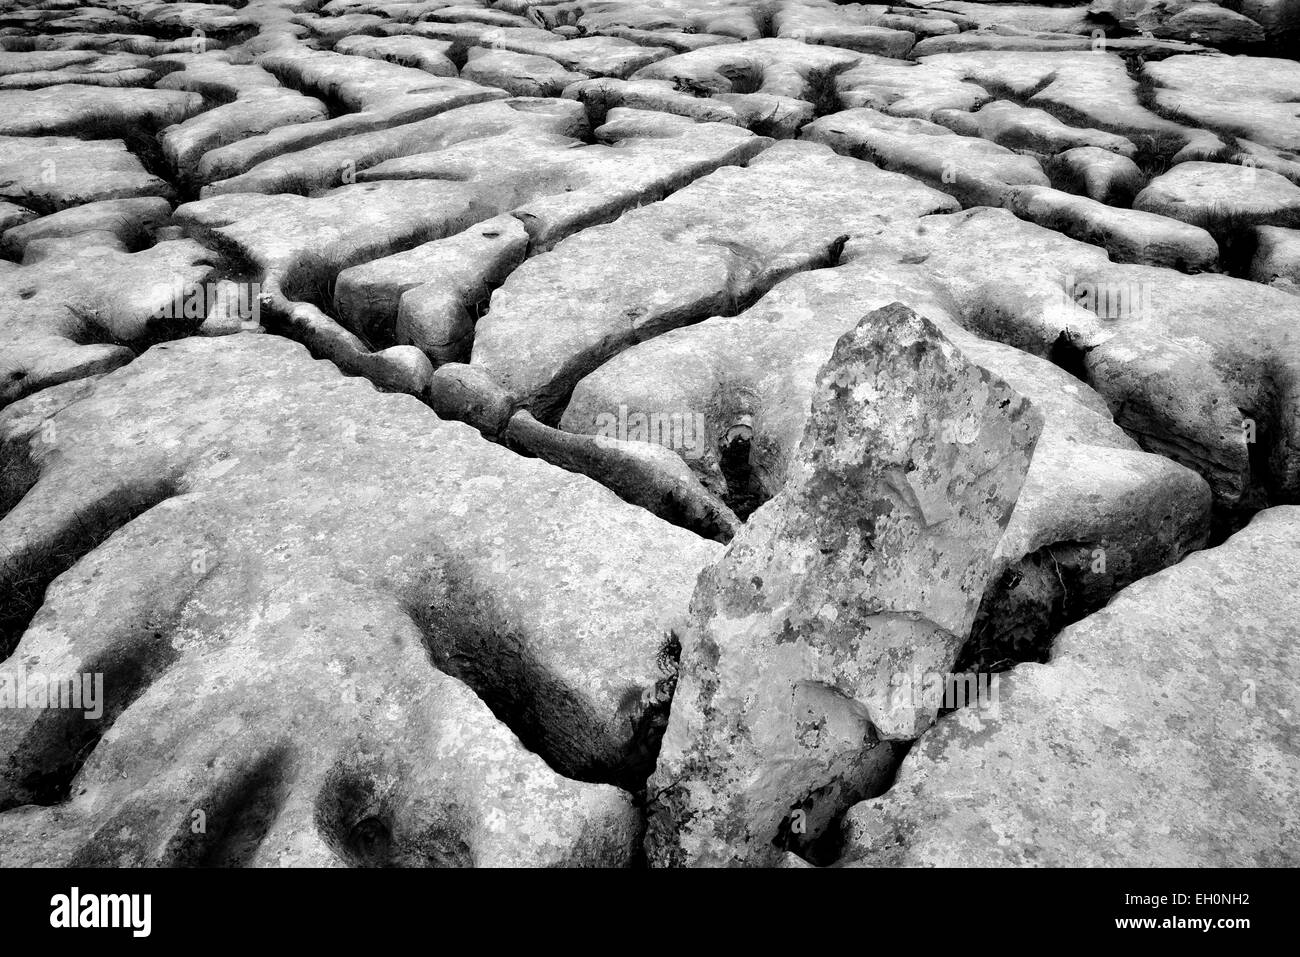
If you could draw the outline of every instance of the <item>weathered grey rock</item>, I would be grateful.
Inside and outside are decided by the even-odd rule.
[[[936,111],[930,119],[964,136],[979,136],[1011,149],[1032,151],[1052,155],[1074,148],[1091,147],[1130,157],[1136,152],[1132,142],[1123,137],[1093,129],[1081,129],[1063,123],[1044,110],[1024,107],[1009,101],[999,100],[984,105],[974,113],[951,109]]]
[[[201,31],[204,37],[221,35],[257,27],[262,21],[260,17],[226,4],[195,2],[183,2],[171,3],[160,0],[153,2],[146,1],[141,3],[131,4],[130,17],[141,24],[169,35],[186,34],[196,29]]]
[[[202,98],[194,94],[175,91],[101,87],[72,84],[66,84],[34,90],[0,90],[0,136],[50,136],[62,134],[83,135],[93,132],[121,133],[139,127],[154,130],[182,121],[202,109]]]
[[[403,66],[413,67],[434,75],[453,77],[458,75],[458,70],[448,55],[454,46],[451,42],[413,36],[396,36],[378,37],[356,35],[343,38],[334,44],[334,52],[347,55],[362,56],[388,61]]]
[[[107,200],[69,208],[4,231],[0,238],[0,248],[20,258],[29,243],[37,240],[79,237],[82,243],[98,245],[115,245],[125,253],[152,244],[152,238],[156,230],[170,221],[171,203],[160,197],[144,197],[135,199]]]
[[[883,58],[869,58],[835,77],[836,89],[840,102],[845,109],[868,107],[891,115],[929,119],[938,109],[972,110],[993,98],[983,87],[963,80],[949,70],[909,61],[893,61]]]
[[[907,28],[919,25],[919,21],[913,18],[895,20],[892,25],[880,22],[881,15],[869,6],[856,4],[841,6],[832,3],[794,2],[786,1],[776,7],[772,21],[778,37],[897,58],[906,57],[916,41],[916,35]]]
[[[1280,174],[1294,183],[1300,184],[1300,155],[1290,151],[1278,149],[1243,139],[1237,138],[1234,145],[1236,150],[1216,154],[1221,160],[1271,170]]]
[[[56,28],[71,30],[88,30],[93,32],[131,29],[137,25],[133,19],[125,15],[91,6],[79,8],[69,12],[60,11],[49,20],[49,25]]]
[[[486,302],[491,292],[523,260],[529,239],[522,222],[509,215],[489,219],[463,232],[398,253],[345,269],[338,275],[334,288],[333,307],[351,328],[371,341],[393,341],[419,347],[436,367],[447,362],[467,360],[473,337],[473,316]]]
[[[111,370],[132,360],[130,345],[140,346],[196,328],[203,316],[187,317],[173,310],[178,290],[200,287],[212,275],[212,253],[190,241],[165,242],[131,255],[110,246],[85,246],[75,239],[44,239],[28,242],[24,266],[14,266],[0,275],[0,406],[49,386]]]
[[[205,155],[242,140],[263,135],[278,129],[327,120],[327,109],[319,100],[287,90],[256,89],[231,102],[216,107],[165,131],[160,138],[164,154],[180,173],[192,179],[200,179],[199,165]]]
[[[217,101],[228,101],[259,91],[284,89],[271,73],[226,51],[215,51],[175,53],[155,58],[154,62],[171,70],[157,84],[158,88],[196,93]]]
[[[650,110],[688,117],[699,122],[729,123],[738,126],[746,124],[734,106],[712,97],[702,98],[681,90],[670,80],[624,80],[601,78],[574,83],[563,91],[564,97],[579,100],[597,123],[611,110],[616,107]]]
[[[26,74],[74,71],[79,68],[91,70],[106,63],[112,70],[140,66],[148,61],[148,57],[125,54],[103,54],[90,50],[32,50],[23,52],[6,51],[0,54],[0,76],[5,77]]]
[[[1069,364],[1106,400],[1117,422],[1146,449],[1166,455],[1202,474],[1215,492],[1216,504],[1229,514],[1293,496],[1300,476],[1296,380],[1297,301],[1293,297],[1253,282],[1216,274],[1184,275],[1172,270],[1110,262],[1104,251],[1014,218],[1006,211],[977,210],[953,216],[930,216],[917,223],[899,222],[849,248],[848,257],[879,256],[894,262],[920,262],[943,282],[973,332]]]
[[[1207,228],[1213,233],[1231,235],[1253,225],[1300,226],[1300,187],[1271,170],[1221,163],[1188,162],[1181,163],[1151,181],[1134,200],[1134,208],[1155,213]]]
[[[1010,193],[1006,206],[1019,217],[1104,248],[1115,262],[1144,264],[1197,272],[1214,269],[1219,259],[1219,245],[1211,234],[1197,225],[1141,209],[1115,208],[1094,200],[1047,187],[1027,186]]]
[[[934,715],[890,695],[890,674],[901,671],[945,672],[952,666],[991,572],[991,551],[1009,519],[1041,427],[1041,417],[1011,388],[970,363],[927,321],[899,304],[873,313],[842,338],[820,376],[795,475],[782,492],[755,515],[697,586],[671,715],[649,791],[648,858],[656,865],[774,864],[782,822],[798,809],[807,814],[810,838],[856,794],[868,796],[884,787],[901,743],[917,735]],[[940,446],[923,437],[954,428],[955,442]]]
[[[251,760],[288,748],[273,776],[289,795],[250,860],[268,863],[313,863],[364,856],[349,844],[362,818],[378,816],[397,862],[616,863],[626,862],[637,825],[626,795],[561,779],[490,718],[479,697],[562,772],[608,780],[636,768],[661,716],[659,652],[697,574],[719,548],[628,506],[595,484],[484,442],[464,426],[441,422],[410,397],[383,396],[276,336],[236,336],[218,340],[191,339],[152,350],[53,419],[54,450],[42,445],[43,428],[27,440],[40,479],[0,523],[8,589],[21,567],[40,567],[72,539],[79,520],[117,533],[57,581],[4,669],[107,672],[105,725],[86,725],[79,714],[5,710],[3,804],[23,803],[55,768],[74,798],[69,806],[15,819],[32,839],[32,816],[43,817],[69,853],[110,862],[165,860],[180,812],[208,806]],[[67,781],[77,749],[100,743],[76,781]],[[427,829],[440,820],[453,831],[450,846],[429,845]],[[426,656],[476,690],[478,698],[429,667]],[[273,693],[291,675],[294,693]],[[339,815],[310,813],[337,802]]]
[[[294,17],[294,21],[306,27],[311,35],[319,39],[324,45],[331,46],[344,39],[357,34],[376,33],[385,25],[385,18],[374,14],[362,13],[354,13],[337,16],[319,17],[304,13]]]
[[[459,41],[468,45],[475,45],[550,58],[570,70],[592,76],[608,76],[626,78],[642,67],[671,55],[673,51],[666,47],[646,46],[624,39],[611,36],[589,36],[567,39],[544,30],[525,28],[500,28],[485,24],[421,22],[415,30],[419,35]]]
[[[1262,26],[1267,39],[1276,45],[1278,50],[1285,50],[1300,37],[1300,4],[1293,0],[1243,0],[1239,8],[1240,12],[1254,20]]]
[[[167,40],[139,33],[94,33],[69,32],[56,34],[0,37],[0,50],[66,51],[127,52],[153,57],[170,53],[185,52],[193,47],[193,39],[188,36],[178,39]],[[216,38],[208,37],[205,41],[209,49],[220,49],[222,45]]]
[[[1294,101],[1300,96],[1300,65],[1290,59],[1241,56],[1204,58],[1191,56],[1176,56],[1164,61],[1147,65],[1145,70],[1156,84],[1153,94],[1156,103],[1162,108],[1187,117],[1189,121],[1276,148],[1293,151],[1300,149],[1300,121]]]
[[[37,214],[23,206],[0,200],[0,232],[6,232],[37,218]]]
[[[7,53],[0,65],[0,89],[34,89],[47,86],[70,84],[115,87],[135,87],[151,85],[158,76],[158,67],[146,57],[133,54],[121,53],[101,55],[88,52]],[[42,69],[37,66],[42,60],[48,62],[60,57],[67,58],[56,68]],[[15,57],[37,58],[33,69],[21,70],[22,60],[14,62]]]
[[[664,31],[685,34],[707,34],[743,40],[757,39],[761,34],[758,18],[761,11],[743,0],[664,0],[651,6],[639,0],[603,0],[599,3],[576,5],[562,4],[552,11],[544,7],[538,9],[548,26],[572,17],[572,22],[592,33],[603,33],[621,26],[655,34]]]
[[[626,501],[644,508],[664,519],[707,538],[728,542],[740,527],[740,522],[728,506],[706,489],[673,450],[651,441],[625,440],[604,436],[582,436],[541,425],[526,410],[520,410],[510,418],[503,436],[507,444],[567,470],[590,476],[608,487]]]
[[[465,363],[446,363],[436,369],[429,384],[428,403],[443,419],[464,421],[489,438],[497,438],[503,435],[508,424],[517,409],[514,401],[496,381],[482,369]]]
[[[18,202],[45,213],[55,212],[69,207],[106,200],[153,196],[170,197],[175,191],[166,181],[148,172],[121,140],[80,140],[70,137],[4,137],[0,138],[0,197]]]
[[[1102,611],[1065,631],[1057,640],[1050,663],[1022,665],[1001,679],[996,714],[964,709],[944,717],[906,757],[892,790],[851,810],[844,820],[845,863],[872,866],[1294,866],[1300,830],[1291,796],[1300,784],[1300,760],[1294,730],[1299,580],[1300,508],[1284,507],[1267,510],[1224,544],[1132,585]]]
[[[859,258],[842,266],[800,274],[782,282],[749,309],[734,317],[715,317],[634,346],[580,381],[561,421],[562,428],[591,435],[608,434],[609,422],[627,422],[658,438],[693,411],[699,422],[677,452],[708,488],[727,501],[760,503],[780,492],[794,470],[796,450],[807,423],[816,376],[838,339],[861,315],[896,301],[908,303],[931,321],[973,361],[1010,384],[1044,414],[1045,425],[1013,516],[995,554],[996,572],[981,603],[980,628],[1009,648],[1016,638],[1030,655],[1061,626],[1097,608],[1118,588],[1177,561],[1203,542],[1209,526],[1210,491],[1202,478],[1162,456],[1144,452],[1114,424],[1104,400],[1076,378],[1045,359],[971,335],[961,326],[977,319],[964,316],[941,282],[921,265]],[[1040,575],[1045,550],[1053,555],[1047,582]],[[736,441],[744,454],[737,468]]]
[[[744,126],[762,135],[780,138],[793,138],[801,126],[813,118],[817,105],[803,98],[769,92],[759,89],[749,92],[711,92],[687,76],[669,79],[643,78],[639,75],[629,81],[601,79],[576,83],[565,89],[564,96],[581,100],[592,115],[598,119],[615,106],[658,110],[691,118],[700,122],[720,122]],[[734,68],[733,85],[738,89],[748,89],[752,84],[744,75],[750,68],[744,65]],[[810,78],[804,96],[814,96],[814,84]],[[723,72],[733,72],[724,65]]]
[[[671,81],[679,87],[705,95],[716,94],[744,95],[757,93],[811,102],[817,97],[813,78],[819,76],[829,78],[860,63],[864,53],[827,46],[805,44],[792,39],[766,38],[743,43],[713,46],[668,58],[644,67],[633,75],[633,80],[654,79]]]
[[[393,158],[438,151],[467,140],[480,139],[522,127],[571,136],[586,130],[586,120],[579,105],[562,100],[521,98],[476,102],[431,117],[382,130],[341,137],[265,159],[240,174],[209,183],[202,189],[202,196],[249,192],[310,194],[363,180],[368,170]],[[199,170],[211,169],[209,162],[220,150],[205,155]]]
[[[1146,32],[1158,37],[1195,41],[1216,45],[1240,46],[1259,43],[1264,40],[1264,30],[1258,23],[1243,14],[1216,3],[1187,0],[1093,0],[1088,10],[1095,19],[1112,22],[1127,30]]]
[[[811,143],[779,143],[741,169],[723,168],[676,192],[663,201],[630,211],[612,224],[587,229],[519,267],[493,296],[488,313],[478,322],[471,362],[497,380],[509,395],[545,423],[557,419],[576,380],[633,343],[720,312],[728,312],[791,273],[835,261],[844,242],[873,223],[954,208],[953,200],[908,179],[834,154],[828,149]]]
[[[542,97],[557,96],[569,85],[587,79],[586,75],[568,70],[550,58],[501,50],[493,50],[474,47],[469,50],[467,62],[461,72],[462,78],[493,87],[497,87],[514,96],[531,96]]]
[[[757,133],[780,139],[789,139],[795,137],[802,126],[814,118],[817,108],[815,104],[806,100],[758,91],[750,93],[716,93],[713,98],[731,108],[735,113],[741,124]]]
[[[943,0],[930,6],[931,9],[957,15],[979,28],[1001,28],[1009,34],[1019,31],[1089,36],[1097,25],[1089,20],[1087,10],[1078,6],[1037,5],[1033,4],[968,2],[964,0]]]
[[[583,224],[605,218],[720,165],[749,158],[765,143],[731,127],[699,127],[669,118],[648,123],[617,115],[603,130],[616,145],[570,149],[578,143],[561,137],[515,137],[508,146],[481,139],[411,159],[416,164],[372,171],[377,181],[346,186],[313,199],[229,192],[178,209],[177,221],[219,248],[235,250],[255,268],[269,307],[319,355],[336,360],[347,370],[375,377],[383,385],[422,396],[428,386],[429,358],[371,349],[394,342],[399,294],[424,283],[425,258],[419,249],[401,253],[390,263],[376,262],[346,280],[339,303],[342,326],[319,310],[335,297],[327,288],[339,271],[427,240],[441,240],[512,207],[531,232],[534,244],[550,242]],[[396,338],[433,348],[432,359],[439,362],[459,357],[468,345],[464,320],[435,336],[433,312],[458,319],[454,302],[416,300],[403,330],[420,334]],[[495,113],[482,122],[554,122],[554,115],[493,104],[468,109]],[[481,132],[484,125],[448,115],[431,120],[448,138]],[[393,180],[386,177],[402,172],[442,178]],[[392,292],[367,301],[375,285],[389,284]],[[472,282],[463,291],[471,294],[479,283]]]
[[[883,168],[905,173],[957,198],[963,205],[1001,205],[1011,197],[1013,185],[1047,186],[1049,182],[1037,160],[975,136],[958,135],[946,127],[922,119],[894,117],[868,108],[855,108],[820,118],[806,126],[802,138],[824,144],[843,154],[876,163]]]
[[[455,78],[434,76],[420,70],[368,58],[291,47],[261,58],[258,63],[288,86],[308,94],[333,99],[351,112],[330,119],[281,127],[213,150],[204,155],[197,166],[197,178],[207,183],[236,176],[268,159],[344,137],[390,129],[464,106],[504,97],[503,93]]]
[[[723,166],[743,163],[761,152],[771,141],[725,125],[693,123],[675,116],[622,108],[611,110],[593,135],[597,142],[583,145],[571,136],[546,132],[546,126],[479,139],[387,161],[360,173],[359,182],[414,178],[451,179],[482,184],[523,222],[529,233],[531,253],[544,252],[575,231],[615,219],[627,209],[660,199],[688,183]]]
[[[1024,105],[1043,109],[1070,124],[1115,133],[1154,153],[1171,152],[1206,135],[1164,118],[1146,108],[1139,99],[1137,82],[1129,75],[1124,59],[1114,53],[1089,50],[1080,52],[1024,52],[1008,51],[972,52],[924,56],[924,65],[950,73],[955,78],[971,81],[991,90],[1005,90],[1015,98],[1024,98]]]
[[[660,46],[672,52],[681,53],[719,44],[737,42],[735,38],[722,35],[639,30],[635,28],[615,24],[597,31],[599,34],[625,39],[643,46]],[[553,32],[559,33],[564,30],[577,31],[582,28],[575,26],[554,28]]]
[[[180,65],[180,69],[165,76],[157,85],[161,88],[193,91],[218,101],[219,105],[164,130],[159,139],[165,157],[184,177],[195,178],[200,160],[205,153],[249,137],[263,134],[280,127],[326,120],[329,114],[325,104],[317,99],[283,87],[273,75],[257,66],[232,62],[230,55],[222,51],[174,54],[161,58],[156,62]]]
[[[265,332],[262,322],[259,294],[260,290],[252,285],[227,279],[222,279],[205,286],[202,304],[205,308],[203,320],[193,334],[203,336],[220,336],[231,335],[241,332]]]
[[[1275,284],[1286,291],[1300,292],[1300,230],[1271,226],[1258,226],[1254,231],[1256,246],[1250,265],[1250,278],[1258,282]]]
[[[1210,48],[1191,42],[1142,35],[1113,37],[1101,36],[1068,36],[1057,33],[1034,31],[1018,31],[1011,28],[992,27],[933,37],[920,41],[912,51],[914,57],[981,52],[1031,53],[1110,52],[1155,59],[1175,55],[1208,52]],[[990,4],[995,16],[997,8]],[[1091,28],[1095,31],[1099,29],[1094,23]]]
[[[144,691],[98,725],[55,721],[34,737],[0,731],[0,769],[15,769],[46,806],[0,812],[0,844],[25,863],[627,863],[641,822],[629,796],[560,777],[619,782],[643,798],[687,631],[669,615],[635,636],[577,593],[620,602],[618,622],[648,602],[603,579],[598,555],[563,571],[571,522],[599,549],[621,548],[626,536],[598,537],[604,512],[524,478],[525,501],[507,503],[519,469],[582,485],[660,530],[728,541],[793,487],[819,369],[862,314],[898,301],[927,317],[954,348],[1041,411],[1044,430],[950,666],[964,675],[1048,660],[1050,639],[1134,582],[1235,531],[1259,508],[1300,500],[1300,278],[1288,216],[1250,216],[1251,204],[1300,181],[1300,75],[1292,58],[1300,0],[1098,0],[1096,8],[936,0],[901,7],[816,0],[417,0],[118,1],[98,9],[74,0],[11,1],[0,17],[0,138],[0,236],[0,514],[44,515],[23,493],[81,503],[37,546],[0,544],[0,569],[17,585],[0,598],[0,652],[7,654],[56,573],[90,552],[51,589],[43,641],[74,647],[63,626],[160,651],[126,661]],[[789,867],[828,862],[834,840],[815,837],[907,747],[886,743],[778,823],[754,859]],[[1186,221],[1130,207],[1150,178],[1158,189],[1201,163],[1236,185],[1198,197],[1202,218]],[[183,598],[171,566],[202,535],[229,544],[225,563]],[[301,379],[317,391],[285,405],[290,439],[272,449],[262,431],[280,428],[266,407]],[[59,436],[106,394],[112,404],[76,453]],[[252,436],[213,395],[221,376],[251,401]],[[185,827],[197,799],[223,826],[201,845]],[[176,463],[230,439],[236,484],[219,481],[230,460]],[[408,555],[444,578],[396,593]],[[401,400],[307,361],[281,335]],[[424,594],[448,595],[439,632],[417,611]],[[360,712],[333,692],[333,674],[361,679]],[[308,692],[279,704],[275,678],[301,672]],[[825,692],[850,730],[872,719]],[[112,399],[138,366],[154,388]],[[142,463],[124,486],[102,461]],[[354,669],[356,636],[384,636]],[[855,110],[870,118],[858,134],[838,127]],[[354,423],[387,437],[353,445]],[[839,157],[812,141],[830,127]],[[339,412],[354,389],[364,418]],[[431,446],[388,435],[393,421]],[[84,795],[71,781],[86,754]],[[1229,55],[1249,44],[1273,58]]]
[[[1096,147],[1078,147],[1058,154],[1056,167],[1052,172],[1055,184],[1111,206],[1128,207],[1136,194],[1145,184],[1146,179],[1137,165],[1130,158]],[[1058,180],[1059,175],[1065,182]]]
[[[412,347],[394,346],[377,352],[319,308],[329,303],[329,286],[342,269],[424,242],[452,235],[498,213],[487,193],[477,185],[440,181],[398,181],[347,185],[312,199],[292,195],[226,194],[183,205],[174,212],[174,220],[209,245],[238,254],[252,270],[261,288],[261,305],[320,357],[332,359],[346,371],[370,377],[383,387],[418,395],[424,395],[432,369],[425,355]]]

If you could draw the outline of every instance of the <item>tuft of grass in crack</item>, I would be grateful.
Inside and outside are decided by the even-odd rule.
[[[1178,132],[1163,130],[1155,133],[1135,134],[1129,137],[1135,145],[1136,151],[1132,159],[1148,180],[1166,172],[1173,167],[1173,157],[1187,144],[1186,136]]]
[[[62,536],[62,545],[51,550],[35,549],[28,552],[0,556],[0,640],[0,662],[10,656],[41,606],[49,584],[109,537],[119,526],[110,522],[96,521],[90,513],[78,513],[71,518],[72,534]]]
[[[104,344],[120,346],[130,349],[137,355],[158,344],[187,337],[193,334],[204,319],[166,316],[153,317],[149,320],[143,334],[137,337],[126,338],[117,334],[101,314],[98,308],[81,303],[65,304],[67,311],[84,324],[86,331],[75,339],[80,344]]]
[[[1,595],[0,605],[0,662],[9,657],[18,645],[20,639],[43,602],[45,589],[54,576],[49,574],[45,563],[23,556],[16,556],[0,561],[0,570],[7,581]]]
[[[1086,187],[1084,179],[1078,167],[1065,160],[1060,154],[1052,155],[1033,154],[1034,158],[1038,160],[1040,167],[1048,178],[1053,188],[1075,194],[1083,194]]]
[[[815,118],[839,112],[843,109],[838,83],[838,76],[847,69],[849,65],[844,65],[838,68],[814,69],[807,73],[804,98],[813,105]]]
[[[584,90],[581,99],[587,111],[588,127],[594,136],[595,130],[606,122],[608,114],[611,110],[621,104],[621,96],[615,91],[604,85],[599,85]]]
[[[126,215],[119,215],[111,220],[111,231],[118,236],[127,253],[135,253],[151,248],[155,243],[153,227],[160,224],[148,222],[142,219]]]
[[[277,192],[297,195],[305,197],[311,197],[314,191],[318,191],[322,189],[307,171],[294,171],[283,178]]]
[[[764,72],[761,65],[752,61],[745,61],[740,63],[725,66],[719,69],[718,73],[724,77],[730,85],[730,92],[736,94],[749,94],[759,92],[764,84]]]

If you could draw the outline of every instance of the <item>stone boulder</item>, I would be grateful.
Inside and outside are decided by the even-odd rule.
[[[856,796],[882,790],[905,746],[935,717],[924,702],[901,700],[891,692],[891,675],[909,672],[943,673],[952,668],[993,568],[992,552],[1008,523],[1042,425],[1041,415],[1007,385],[968,361],[929,321],[896,303],[871,314],[841,339],[819,378],[794,477],[778,496],[757,512],[695,589],[671,715],[656,768],[649,782],[647,852],[651,865],[762,865],[776,862],[783,828],[812,838]]]

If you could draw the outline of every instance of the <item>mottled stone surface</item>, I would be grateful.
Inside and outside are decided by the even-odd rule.
[[[0,197],[42,212],[53,212],[73,206],[106,200],[152,196],[170,197],[174,191],[168,182],[148,172],[137,157],[119,140],[97,140],[88,142],[69,137],[24,136],[18,137],[0,136]]]
[[[1036,160],[976,136],[957,135],[944,126],[917,118],[898,118],[867,108],[856,108],[819,119],[805,127],[803,138],[827,145],[845,155],[869,161],[916,178],[957,198],[964,206],[1001,205],[1011,195],[1013,185],[1047,185],[1049,181]]]
[[[1235,164],[1187,162],[1152,180],[1134,200],[1134,208],[1204,226],[1212,231],[1231,232],[1255,225],[1294,227],[1300,225],[1300,188],[1281,175],[1270,170]]]
[[[1142,209],[1115,208],[1098,201],[1049,188],[1032,186],[1013,191],[1006,203],[1007,208],[1020,217],[1105,249],[1115,262],[1167,267],[1187,272],[1198,272],[1212,269],[1218,264],[1220,248],[1210,232],[1190,222]]]
[[[1204,542],[1209,523],[1210,490],[1202,478],[1166,458],[1145,452],[1115,424],[1103,398],[1048,360],[969,334],[961,324],[969,321],[944,285],[923,266],[863,258],[833,269],[818,270],[785,280],[748,310],[735,317],[716,317],[635,346],[580,382],[561,424],[569,430],[598,435],[616,417],[648,423],[649,440],[661,442],[684,423],[682,410],[698,410],[700,434],[677,451],[707,487],[732,503],[761,502],[778,493],[794,472],[796,453],[806,426],[817,375],[838,340],[865,313],[897,301],[907,302],[928,318],[972,360],[1009,383],[1044,413],[1045,425],[1013,516],[996,552],[997,570],[982,600],[983,629],[999,637],[998,644],[1040,641],[1064,623],[1099,607],[1117,588],[1175,562]],[[1071,576],[1061,552],[1079,549],[1088,561],[1071,583],[1034,592],[1029,585],[1043,549],[1052,549],[1062,578]],[[743,440],[743,468],[736,467],[738,438]]]
[[[773,863],[782,822],[800,808],[821,827],[853,797],[881,790],[896,760],[898,745],[917,736],[935,715],[892,695],[890,677],[896,672],[949,670],[972,622],[992,566],[991,553],[1011,515],[1043,422],[1013,389],[970,363],[930,322],[898,303],[870,315],[841,339],[820,374],[795,473],[782,492],[758,511],[696,588],[669,725],[649,789],[651,797],[647,850],[652,865],[703,865]],[[918,437],[946,431],[953,440],[939,445]]]
[[[1285,507],[1265,511],[1229,541],[1131,586],[1097,614],[1061,633],[1048,665],[1021,665],[1002,679],[996,715],[965,709],[948,716],[909,753],[889,794],[852,809],[844,820],[845,863],[873,866],[1295,866],[1298,837],[1293,798],[1300,783],[1300,753],[1295,740],[1298,594],[1300,509]]]
[[[72,135],[106,131],[117,133],[139,126],[156,129],[184,120],[201,108],[203,100],[195,94],[166,90],[117,89],[76,84],[43,87],[38,90],[0,90],[0,135]]]
[[[610,781],[636,766],[656,721],[661,649],[699,571],[718,548],[622,502],[595,483],[492,446],[461,425],[442,423],[410,397],[384,396],[274,336],[239,336],[157,346],[51,420],[10,440],[28,445],[36,483],[0,523],[5,583],[61,549],[88,547],[76,534],[81,523],[118,533],[55,583],[4,670],[106,671],[107,724],[84,723],[79,714],[5,710],[3,803],[10,808],[52,787],[70,788],[73,801],[54,812],[20,811],[3,817],[20,846],[54,829],[72,859],[163,862],[192,808],[213,801],[266,762],[274,787],[288,793],[253,856],[267,863],[317,863],[358,856],[349,834],[376,806],[398,863],[624,863],[638,827],[627,799],[612,788],[566,781],[524,749],[487,709],[521,730],[527,745],[573,776]],[[75,749],[103,736],[94,761],[71,782]],[[189,688],[185,709],[174,707],[179,688]],[[93,838],[104,827],[118,836],[106,844]]]
[[[1254,231],[1256,245],[1250,267],[1250,278],[1260,282],[1274,284],[1287,291],[1300,291],[1300,230],[1269,226],[1259,226]]]
[[[952,200],[904,177],[838,157],[819,145],[788,143],[772,147],[742,169],[724,168],[687,186],[662,201],[632,211],[611,224],[586,230],[522,265],[494,295],[488,313],[479,321],[471,360],[541,418],[560,414],[576,379],[632,343],[727,308],[797,270],[831,262],[850,236],[870,223],[952,208]]]
[[[1075,0],[1062,4],[941,0],[905,6],[813,0],[339,1],[0,0],[0,807],[0,859],[7,863],[174,865],[628,865],[730,863],[799,867],[833,863],[846,807],[847,863],[1015,863],[1280,863],[1295,859],[1293,708],[1241,725],[1214,694],[1188,694],[1176,713],[1116,682],[1115,673],[1197,689],[1251,670],[1272,689],[1294,682],[1294,663],[1257,632],[1285,634],[1289,507],[1300,499],[1300,0]],[[990,754],[953,732],[991,715],[888,694],[901,659],[948,682],[1000,674],[1022,703]],[[103,672],[106,714],[14,706],[5,683],[30,663]],[[1033,406],[1012,428],[978,397],[1004,388]],[[936,416],[970,398],[989,443]],[[1209,666],[1191,645],[1223,633],[1234,642]],[[924,360],[888,335],[901,321]],[[1081,639],[1104,649],[1073,669]],[[914,743],[899,787],[879,795]],[[818,379],[834,352],[839,386]]]
[[[197,327],[203,316],[167,315],[177,300],[177,290],[205,283],[212,274],[212,253],[189,240],[162,243],[132,255],[110,245],[83,245],[75,239],[44,239],[27,246],[26,264],[0,273],[0,406],[51,385],[118,367],[132,359],[132,348]]]
[[[1112,263],[1101,249],[1015,218],[1007,211],[981,209],[888,227],[848,248],[847,256],[894,263],[923,262],[926,270],[940,277],[973,331],[1044,357],[1074,357],[1084,380],[1104,397],[1117,422],[1146,449],[1167,456],[1199,472],[1210,483],[1219,505],[1230,511],[1249,509],[1262,500],[1287,501],[1300,475],[1294,342],[1298,333],[1296,299],[1277,289],[1218,274],[1183,275],[1171,269]]]
[[[147,245],[160,227],[169,223],[172,205],[163,197],[141,197],[133,199],[104,200],[71,207],[4,230],[0,237],[0,247],[20,258],[30,243],[42,240],[77,238],[84,244],[114,245],[125,252],[141,245]]]

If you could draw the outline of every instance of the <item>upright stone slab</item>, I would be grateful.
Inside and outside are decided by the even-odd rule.
[[[717,564],[703,572],[693,600],[672,712],[655,773],[649,781],[648,859],[656,866],[774,864],[786,829],[812,837],[857,794],[878,793],[898,760],[899,745],[917,735],[935,715],[927,706],[890,695],[891,676],[906,672],[946,673],[961,648],[990,575],[993,552],[1012,512],[1042,426],[1041,416],[1013,389],[967,360],[929,321],[897,303],[872,313],[841,339],[821,373],[793,478],[778,496],[757,511]]]

